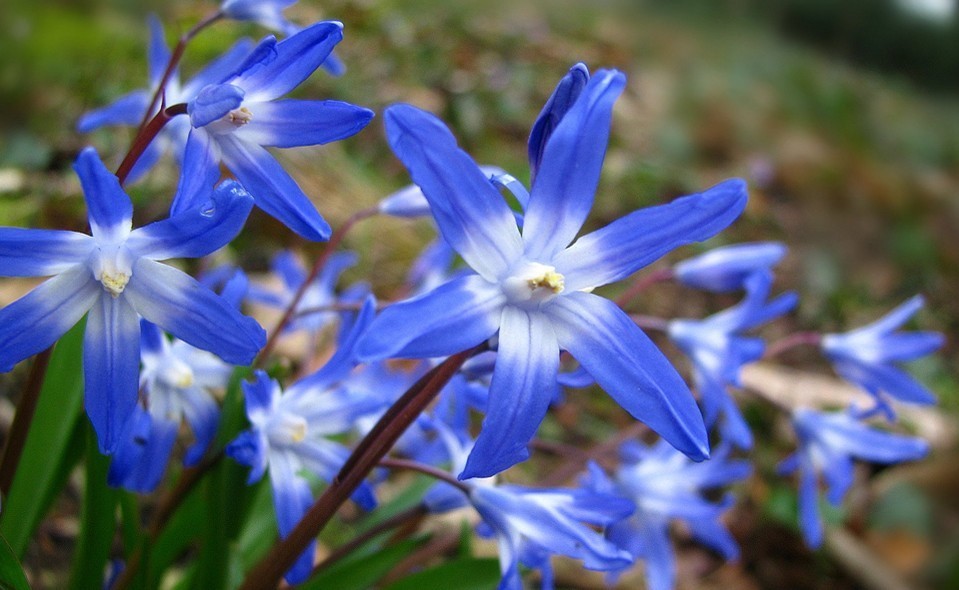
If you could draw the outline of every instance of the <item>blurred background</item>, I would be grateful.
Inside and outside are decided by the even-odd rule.
[[[730,176],[746,177],[752,191],[746,216],[708,245],[778,239],[791,247],[777,277],[779,290],[795,289],[803,296],[799,310],[771,332],[780,335],[796,329],[844,330],[870,322],[917,292],[926,295],[927,307],[912,326],[943,331],[948,343],[937,356],[912,364],[909,370],[941,397],[933,419],[947,426],[928,431],[936,452],[922,465],[887,469],[861,488],[833,520],[845,519],[850,541],[866,555],[865,566],[850,565],[850,549],[832,546],[817,554],[804,549],[795,528],[793,483],[771,475],[790,446],[773,417],[758,409],[750,415],[762,447],[756,454],[758,476],[744,489],[731,526],[744,548],[741,563],[726,567],[690,543],[680,551],[680,581],[683,588],[878,588],[862,574],[871,562],[888,565],[912,587],[959,588],[959,464],[954,429],[959,409],[957,341],[959,304],[959,7],[951,0],[792,0],[521,2],[302,0],[285,14],[298,23],[332,17],[345,23],[345,39],[337,50],[349,69],[340,79],[318,73],[294,95],[342,99],[377,110],[402,100],[441,115],[479,163],[495,163],[528,181],[525,141],[530,125],[558,79],[577,61],[626,71],[630,84],[616,106],[610,148],[589,229],[601,226],[624,212],[699,190]],[[106,129],[85,137],[74,131],[79,115],[146,84],[146,13],[154,10],[166,24],[168,42],[216,7],[212,2],[94,0],[6,1],[0,12],[0,225],[83,229],[86,223],[78,183],[69,167],[79,149],[91,143],[115,167],[133,135],[129,129]],[[386,145],[379,118],[364,133],[336,145],[285,152],[285,164],[333,225],[410,181]],[[364,264],[348,278],[370,277],[385,292],[402,281],[410,260],[432,232],[428,223],[388,220],[357,228],[348,246],[362,252]],[[301,247],[277,223],[256,211],[234,250],[247,270],[263,270],[279,247]],[[263,37],[257,26],[221,22],[191,43],[180,71],[187,77],[241,36]],[[163,217],[176,182],[176,166],[168,162],[130,190],[141,222]],[[700,317],[735,301],[665,289],[651,294],[645,310],[669,317]],[[31,568],[57,568],[57,542],[69,547],[69,529],[48,529],[48,544],[33,549]],[[831,376],[829,366],[800,349],[784,359],[795,368]],[[7,424],[23,374],[0,375]],[[0,281],[0,305],[18,297],[29,285]],[[703,250],[690,246],[672,260]]]

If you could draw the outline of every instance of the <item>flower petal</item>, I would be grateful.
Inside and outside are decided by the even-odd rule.
[[[503,198],[473,160],[457,146],[455,138],[441,121],[433,115],[409,105],[394,105],[386,110],[385,117],[388,140],[394,152],[408,169],[415,183],[421,187],[443,236],[474,270],[490,281],[498,278],[522,255],[522,244],[514,216]]]
[[[490,477],[529,457],[527,446],[543,419],[558,387],[556,378],[559,368],[559,346],[549,320],[538,312],[532,314],[507,304],[503,309],[499,337],[499,347],[489,393],[488,406],[482,428],[459,479],[468,479],[474,477]]]
[[[314,205],[297,184],[265,148],[230,135],[218,136],[218,142],[223,152],[223,161],[254,197],[256,205],[304,238],[314,241],[324,241],[330,238],[331,230],[329,225],[321,216]]]
[[[148,14],[148,24],[150,31],[150,38],[148,48],[148,58],[149,80],[151,88],[158,86],[167,67],[171,58],[171,54],[168,46],[165,40],[165,33],[161,22],[155,13]]]
[[[701,193],[680,198],[668,204],[638,210],[613,222],[605,227],[582,237],[552,260],[557,270],[566,277],[566,290],[578,290],[600,286],[624,278],[679,246],[695,241],[705,240],[722,230],[738,217],[745,207],[747,198],[745,182],[732,178]],[[525,225],[529,228],[529,214]]]
[[[132,221],[132,203],[121,187],[118,178],[105,167],[94,148],[88,147],[81,151],[74,165],[74,169],[79,177],[88,208],[89,221],[94,238],[105,238],[124,237],[130,229]]]
[[[320,145],[350,137],[365,127],[375,115],[371,110],[345,102],[332,100],[318,101],[292,99],[257,103],[244,103],[253,116],[249,123],[238,129],[235,133],[244,140],[264,146],[285,148],[301,146]]]
[[[323,21],[315,24],[276,44],[274,58],[245,72],[232,82],[246,91],[248,100],[256,102],[272,100],[286,94],[296,87],[314,72],[326,59],[333,48],[343,37],[342,24],[335,21]]]
[[[272,453],[270,459],[270,477],[273,493],[274,504],[280,537],[286,538],[310,507],[313,501],[312,494],[307,481],[297,474],[297,470],[288,456],[284,453]],[[294,585],[308,578],[312,568],[316,542],[312,541],[307,548],[297,559],[294,565],[285,575],[287,582]]]
[[[452,280],[421,296],[389,306],[380,313],[357,345],[357,358],[364,363],[389,357],[426,358],[455,354],[476,345],[492,336],[499,327],[501,310],[505,302],[505,297],[500,290],[477,275],[470,275]]]
[[[83,358],[85,393],[85,407],[96,432],[101,453],[112,454],[122,442],[137,405],[140,361],[140,326],[138,316],[125,297],[112,297],[103,292],[88,313],[83,346]]]
[[[241,88],[231,84],[212,84],[205,87],[194,97],[188,103],[187,109],[193,128],[201,128],[221,119],[226,116],[233,110],[238,108],[244,101],[245,91]]]
[[[567,112],[546,144],[540,167],[532,187],[529,206],[525,215],[523,235],[527,255],[532,259],[548,260],[572,242],[589,213],[598,183],[609,136],[613,104],[625,87],[625,75],[613,70],[600,70],[591,78],[571,109]]]
[[[215,185],[221,174],[219,164],[221,157],[220,149],[212,140],[207,130],[191,128],[184,148],[182,169],[169,214],[173,217],[182,212],[202,205],[208,201]]]
[[[219,408],[216,402],[210,394],[200,387],[194,386],[182,392],[182,400],[184,404],[184,416],[194,434],[194,442],[187,450],[184,457],[184,465],[188,467],[195,465],[202,459],[207,449],[214,438],[219,424]]]
[[[77,124],[77,131],[81,133],[87,133],[106,125],[131,126],[138,125],[147,108],[150,97],[146,90],[137,90],[122,96],[108,106],[85,113],[79,120]]]
[[[102,292],[99,283],[94,280],[90,271],[86,266],[77,266],[44,282],[22,297],[0,310],[0,372],[10,371],[18,362],[49,347],[70,328],[77,323],[90,308]]]
[[[569,351],[595,379],[598,384],[635,418],[647,424],[675,447],[694,460],[703,460],[709,456],[707,435],[701,414],[687,385],[662,353],[621,309],[611,302],[595,295],[579,292],[555,298],[544,310],[553,320],[553,326],[561,348]]]
[[[95,244],[90,236],[73,231],[32,229],[9,227],[0,227],[0,275],[14,277],[48,276],[60,273],[86,260]]]
[[[581,94],[589,80],[589,71],[585,64],[577,62],[560,81],[547,101],[532,127],[528,141],[528,156],[531,175],[534,180],[549,139],[557,126]]]
[[[178,338],[198,348],[212,352],[227,362],[236,365],[248,365],[265,343],[265,332],[254,319],[242,315],[227,302],[186,274],[169,266],[141,257],[134,265],[133,274],[124,293],[136,311],[148,320],[158,325]]]
[[[182,211],[171,217],[134,230],[127,241],[127,246],[133,251],[152,260],[164,260],[172,258],[197,258],[205,256],[221,248],[237,235],[242,228],[253,205],[253,198],[235,181],[222,182],[205,202],[191,209]]]

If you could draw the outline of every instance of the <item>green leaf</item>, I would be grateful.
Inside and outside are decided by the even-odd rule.
[[[89,588],[94,581],[103,580],[105,567],[116,531],[116,508],[119,497],[119,491],[107,485],[107,476],[109,469],[110,459],[100,454],[96,435],[91,425],[85,424],[87,456],[86,460],[85,489],[80,521],[80,533],[72,567],[70,588],[77,590]]]
[[[0,517],[0,531],[6,538],[15,556],[22,557],[30,538],[46,510],[63,485],[79,454],[77,446],[82,450],[82,445],[70,445],[75,426],[80,417],[83,400],[82,367],[82,342],[85,322],[81,322],[63,336],[56,346],[50,361],[17,471]]]
[[[355,559],[339,562],[322,571],[315,577],[299,586],[299,590],[322,590],[332,588],[339,590],[364,590],[371,587],[423,543],[423,538],[409,539],[389,545],[371,554]],[[458,587],[454,585],[448,587]]]
[[[445,563],[436,567],[415,573],[389,586],[384,590],[422,590],[428,588],[455,588],[459,590],[492,590],[498,586],[501,576],[498,560],[493,558],[460,558]]]
[[[22,568],[16,556],[10,546],[2,535],[0,535],[0,589],[5,590],[30,590],[30,588]]]

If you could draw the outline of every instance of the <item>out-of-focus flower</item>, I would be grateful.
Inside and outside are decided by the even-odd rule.
[[[630,442],[621,447],[622,463],[611,480],[598,465],[591,464],[586,479],[587,487],[601,492],[618,494],[632,501],[636,507],[635,513],[625,519],[609,524],[606,537],[635,557],[645,559],[645,573],[650,590],[669,590],[675,586],[675,559],[669,534],[670,520],[682,520],[696,540],[717,552],[728,560],[737,559],[739,551],[736,543],[719,518],[733,504],[729,496],[718,502],[709,501],[703,493],[746,478],[752,470],[747,461],[730,459],[728,446],[721,447],[709,461],[695,464],[664,441],[651,446]]]
[[[743,288],[748,278],[758,272],[767,272],[783,258],[787,250],[784,244],[770,242],[759,243],[739,244],[711,250],[703,254],[676,264],[673,270],[677,279],[689,286],[716,292],[729,292]]]
[[[821,344],[824,354],[831,360],[836,371],[845,379],[861,387],[875,397],[878,408],[886,412],[891,418],[894,414],[886,395],[906,403],[923,404],[935,404],[935,397],[928,389],[892,363],[913,360],[929,354],[941,347],[944,339],[942,334],[934,332],[895,332],[902,325],[924,305],[922,296],[915,296],[873,323],[846,333],[823,335]]]
[[[802,408],[794,411],[792,420],[798,439],[798,450],[779,465],[779,472],[785,474],[799,471],[799,513],[801,529],[808,545],[815,548],[822,543],[823,532],[818,505],[820,477],[827,486],[826,498],[832,504],[838,507],[853,481],[853,459],[884,464],[920,459],[928,453],[928,444],[921,439],[877,430],[860,421],[850,412],[828,413]]]
[[[668,331],[670,337],[693,362],[694,379],[701,396],[704,418],[707,427],[711,427],[722,417],[720,424],[723,438],[744,449],[752,447],[752,436],[738,407],[727,391],[727,385],[740,386],[739,372],[742,366],[757,360],[762,356],[765,346],[761,338],[744,336],[743,333],[790,311],[799,301],[795,293],[786,293],[767,303],[773,277],[767,270],[750,275],[746,283],[747,295],[740,304],[703,320],[674,320],[669,322]]]

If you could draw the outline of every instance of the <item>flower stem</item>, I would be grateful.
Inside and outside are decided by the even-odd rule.
[[[426,507],[420,504],[401,512],[381,522],[342,545],[332,552],[321,562],[315,566],[311,572],[310,578],[328,568],[343,558],[383,533],[392,529],[401,527],[417,520],[428,514]],[[398,532],[394,537],[399,536]]]
[[[368,434],[364,437],[322,494],[287,537],[276,544],[247,575],[239,590],[255,590],[265,588],[274,588],[281,577],[292,565],[309,544],[331,519],[339,508],[392,447],[396,441],[439,393],[467,359],[486,349],[486,342],[470,350],[459,353],[448,358],[421,378],[388,409]]]
[[[776,357],[793,348],[805,345],[820,347],[823,335],[817,332],[805,331],[791,334],[771,344],[766,349],[762,359],[768,359]]]
[[[380,460],[379,464],[384,467],[395,470],[400,469],[414,471],[421,473],[442,481],[457,488],[464,493],[468,495],[470,491],[470,487],[458,480],[449,473],[436,468],[416,461],[396,458],[385,458]]]
[[[163,109],[144,126],[140,129],[124,159],[121,163],[116,173],[121,185],[123,185],[132,169],[149,145],[170,119],[187,112],[187,105],[183,102]]]
[[[377,214],[377,209],[365,209],[354,214],[339,228],[331,236],[322,253],[315,262],[309,273],[294,295],[277,325],[270,335],[264,347],[257,356],[252,365],[253,368],[261,367],[269,356],[275,346],[279,336],[296,315],[296,309],[310,285],[314,281],[333,253],[353,226],[358,222]]]
[[[11,427],[0,461],[0,494],[5,499],[10,490],[36,409],[40,393],[52,351],[52,346],[36,355],[32,366]]]
[[[644,275],[635,280],[631,286],[615,300],[616,304],[622,308],[624,308],[643,291],[654,284],[670,280],[675,276],[672,268],[662,268]]]
[[[149,105],[140,122],[137,135],[139,136],[149,121],[151,113],[163,102],[164,92],[171,76],[178,66],[186,49],[187,44],[200,32],[224,17],[223,11],[217,11],[198,22],[184,34],[180,38],[172,53],[166,68],[159,82]]]

